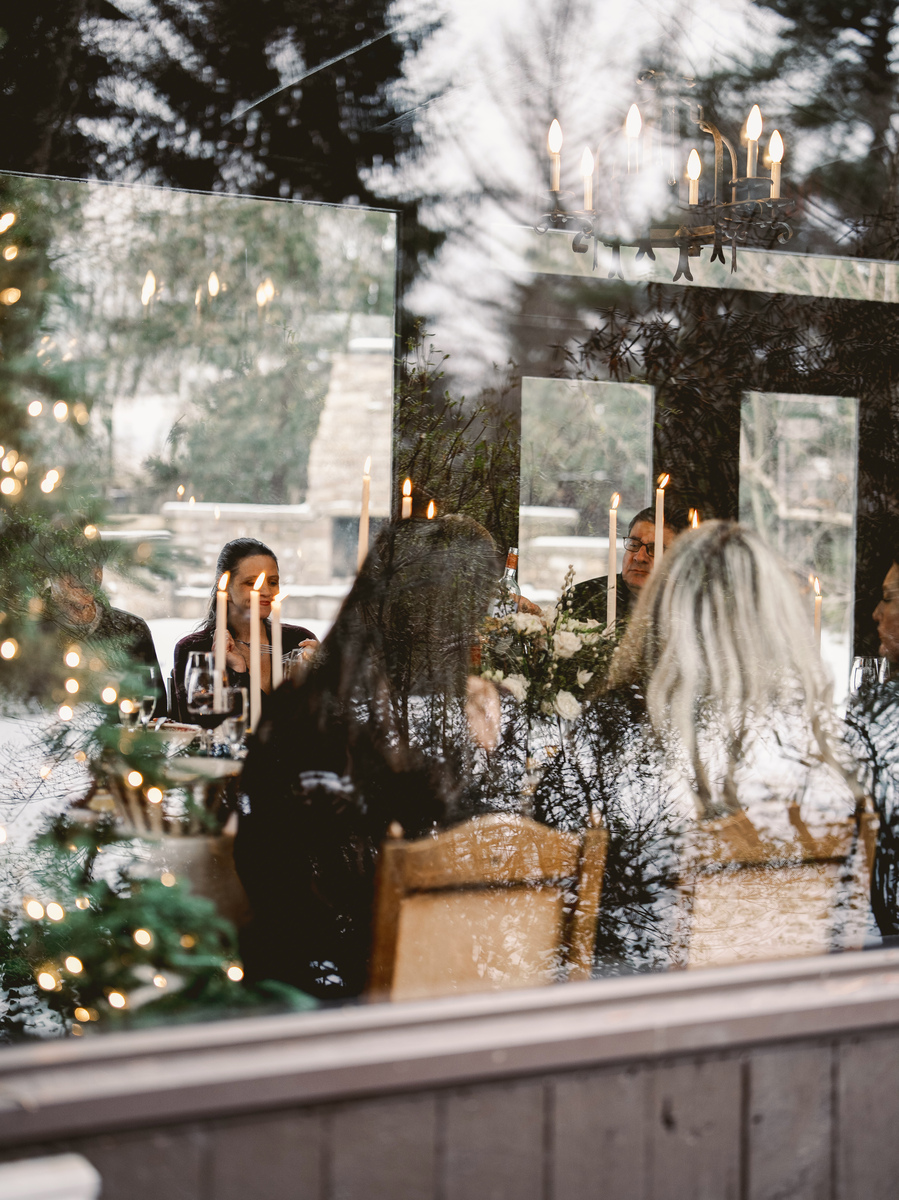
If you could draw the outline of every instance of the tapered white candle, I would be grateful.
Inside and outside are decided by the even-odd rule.
[[[698,204],[698,184],[702,169],[702,163],[697,151],[694,147],[690,153],[687,164],[688,188],[688,203],[692,206]]]
[[[769,141],[768,155],[771,165],[771,198],[780,198],[781,188],[781,166],[784,153],[784,144],[779,131],[775,129]]]
[[[581,170],[583,182],[584,196],[584,211],[589,212],[593,210],[593,178],[595,167],[594,158],[589,148],[585,148],[582,156],[581,165]]]
[[[617,618],[617,510],[620,500],[620,496],[616,491],[611,498],[611,506],[609,512],[609,543],[607,585],[607,625],[613,629]]]
[[[547,143],[551,169],[551,190],[554,194],[560,191],[560,170],[561,164],[560,153],[563,141],[563,137],[560,125],[557,119],[553,119],[549,130]]]
[[[664,490],[670,479],[670,474],[664,474],[659,477],[656,493],[654,548],[654,569],[660,567],[662,562],[664,546],[663,542],[664,532]]]
[[[636,104],[632,104],[627,115],[625,125],[625,131],[627,142],[627,174],[639,172],[639,141],[643,123],[640,112]]]
[[[746,125],[747,139],[747,169],[746,173],[749,178],[755,177],[757,169],[758,153],[758,141],[762,132],[762,120],[759,107],[756,103],[752,108]]]
[[[412,514],[412,484],[411,480],[407,478],[404,482],[402,489],[402,498],[401,519],[405,520],[410,518]]]
[[[362,495],[358,539],[357,562],[357,570],[361,570],[368,553],[369,535],[370,486],[371,482],[370,470],[371,466],[371,455],[365,461],[362,480]]]
[[[261,712],[261,654],[260,631],[260,597],[259,592],[265,580],[265,572],[261,572],[254,585],[250,597],[250,729],[255,732]]]
[[[287,599],[287,592],[278,592],[271,604],[271,691],[281,687],[281,681],[284,677],[283,658],[283,653],[281,638],[281,601]]]
[[[816,646],[819,652],[821,648],[822,628],[822,597],[819,580],[816,576],[814,581],[815,595],[814,620],[814,633]]]
[[[224,703],[223,690],[226,666],[226,645],[229,572],[225,572],[218,582],[216,597],[216,620],[214,644],[214,711],[219,712],[224,711]]]

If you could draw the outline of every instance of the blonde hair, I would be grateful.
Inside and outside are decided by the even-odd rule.
[[[758,535],[734,522],[714,520],[679,536],[643,589],[630,624],[611,665],[607,688],[630,684],[642,684],[650,724],[659,738],[686,756],[702,815],[711,816],[738,809],[732,773],[745,749],[747,738],[764,727],[776,733],[784,710],[798,714],[823,760],[836,764],[826,731],[830,709],[831,683],[813,641],[811,616],[803,608],[794,580]],[[713,804],[708,755],[700,749],[700,735],[705,731],[723,738],[728,763],[722,787],[723,803]]]

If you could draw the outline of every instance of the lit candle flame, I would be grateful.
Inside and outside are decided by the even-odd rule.
[[[221,577],[218,583],[218,591],[222,592],[227,590],[229,581],[230,573],[226,571]]]
[[[436,515],[436,506],[433,500],[431,500],[428,505],[426,513],[427,519],[433,519]]]
[[[141,296],[141,302],[144,307],[148,306],[157,289],[155,274],[150,270],[148,270],[142,287]]]
[[[769,141],[768,152],[769,160],[773,163],[779,163],[783,160],[784,154],[784,145],[783,140],[778,130],[774,130]]]
[[[614,492],[611,498],[611,508],[614,510],[618,508],[620,501],[620,495],[618,492]]]
[[[371,456],[369,455],[366,459],[364,464],[363,471],[363,475],[369,475],[371,467]]]
[[[209,276],[207,284],[209,295],[214,298],[219,294],[220,288],[220,282],[216,272],[212,271]]]
[[[643,124],[641,115],[635,103],[630,106],[627,115],[625,125],[625,131],[628,138],[635,139],[639,138]]]
[[[268,301],[268,297],[265,285],[266,284],[260,283],[256,290],[256,300],[258,307],[263,308]]]
[[[818,577],[816,576],[814,580],[814,588],[816,597],[821,595],[821,590]]]
[[[747,139],[753,141],[758,141],[762,132],[762,119],[759,106],[755,103],[751,110],[747,121],[746,130]]]
[[[266,577],[265,572],[261,572],[253,586],[253,591],[259,591],[263,585]]]
[[[660,489],[664,489],[670,481],[670,474],[664,473],[659,476],[657,486]]]
[[[688,159],[686,172],[689,179],[696,180],[700,178],[702,170],[702,162],[697,151],[694,147],[691,151]]]
[[[698,528],[700,523],[699,514],[697,509],[693,508],[691,511],[690,523],[692,528]]]
[[[287,598],[288,593],[285,589],[284,591],[279,591],[275,597],[274,596],[273,604],[279,604],[283,602],[283,600]]]
[[[561,127],[557,119],[553,119],[549,130],[547,142],[549,153],[554,154],[560,153],[563,141],[563,137]]]
[[[407,478],[404,482],[402,488],[402,493],[405,498],[411,496],[412,488],[412,484],[411,479]]]

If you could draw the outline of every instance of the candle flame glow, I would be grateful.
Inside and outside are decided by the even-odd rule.
[[[768,157],[772,163],[780,163],[784,156],[784,143],[779,131],[775,129],[769,141],[768,152]]]
[[[762,131],[762,119],[759,106],[755,103],[751,110],[747,121],[746,130],[747,138],[752,141],[756,141],[760,138]]]
[[[412,484],[411,479],[407,478],[404,482],[402,488],[402,492],[403,496],[407,497],[411,496],[412,488]]]
[[[363,475],[369,475],[371,468],[371,456],[369,455],[366,459],[364,464],[363,471]]]
[[[816,576],[814,580],[814,588],[816,596],[821,596],[821,590],[818,577]]]
[[[209,295],[214,298],[219,294],[220,288],[220,282],[216,272],[212,271],[208,278],[207,284]]]
[[[278,605],[282,603],[284,599],[286,599],[289,593],[285,590],[283,591],[279,591],[274,598],[273,604]]]
[[[658,478],[657,488],[664,489],[670,481],[670,474],[666,473],[662,473]]]
[[[618,508],[620,501],[620,494],[616,492],[612,494],[611,501],[611,508],[614,510]]]
[[[252,590],[259,591],[263,585],[266,577],[263,571],[258,577],[255,582]]]
[[[585,148],[581,160],[581,173],[584,178],[589,178],[593,175],[595,167],[595,162],[594,157],[589,148]]]
[[[696,180],[700,178],[702,170],[702,162],[697,151],[694,147],[690,153],[687,164],[686,172],[689,179]]]
[[[635,103],[630,106],[627,115],[625,125],[625,131],[628,138],[637,139],[640,135],[643,123],[640,111]]]
[[[690,523],[692,528],[698,528],[700,522],[698,510],[695,508],[691,509]]]
[[[226,571],[221,577],[218,583],[217,588],[218,591],[226,591],[229,583],[230,573]]]
[[[557,119],[553,119],[549,130],[547,142],[549,153],[554,154],[558,154],[561,150],[563,139],[561,127]]]
[[[431,500],[428,505],[426,515],[429,520],[434,518],[436,515],[436,506],[433,500]]]
[[[144,307],[148,306],[157,288],[156,279],[154,273],[148,269],[142,288],[141,295],[141,302]]]

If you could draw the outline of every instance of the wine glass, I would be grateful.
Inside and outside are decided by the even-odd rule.
[[[850,692],[854,697],[875,689],[889,678],[889,665],[887,659],[868,656],[856,656],[853,661],[850,677]]]
[[[141,704],[136,698],[125,696],[120,699],[119,706],[119,721],[120,725],[127,729],[133,729],[137,727],[138,722],[141,717]]]
[[[224,734],[229,746],[229,750],[232,758],[242,757],[242,743],[246,732],[248,720],[248,702],[247,689],[242,687],[226,687],[223,692],[223,697],[226,716],[222,726]]]
[[[185,679],[188,711],[197,718],[197,723],[204,727],[203,747],[208,751],[208,730],[221,722],[221,714],[215,714],[214,703],[214,683],[215,679],[214,664],[214,655],[210,652],[191,652]]]
[[[146,729],[149,725],[154,713],[157,699],[156,695],[145,694],[141,700],[140,710],[139,714],[141,725]]]

